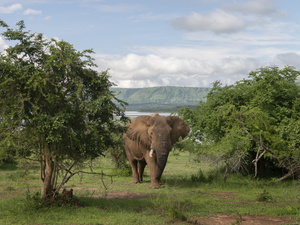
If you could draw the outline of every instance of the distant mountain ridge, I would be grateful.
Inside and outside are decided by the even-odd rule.
[[[141,88],[111,88],[112,91],[118,93],[117,98],[124,101],[128,103],[127,110],[134,111],[144,111],[169,112],[176,112],[180,108],[186,106],[194,107],[198,104],[200,100],[205,100],[207,94],[210,90],[210,88],[192,87],[180,87],[165,86],[161,87]]]

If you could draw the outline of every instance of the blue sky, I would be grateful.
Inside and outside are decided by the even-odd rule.
[[[210,87],[214,81],[219,80],[224,84],[230,84],[247,77],[249,72],[262,67],[275,65],[281,67],[291,65],[300,70],[300,18],[299,14],[300,0],[130,0],[4,0],[0,0],[0,18],[13,27],[19,20],[24,20],[28,29],[34,32],[43,33],[48,38],[56,38],[72,43],[77,50],[92,49],[96,52],[94,56],[99,71],[110,69],[111,80],[119,87],[135,88],[164,86]],[[0,38],[0,51],[9,43]]]

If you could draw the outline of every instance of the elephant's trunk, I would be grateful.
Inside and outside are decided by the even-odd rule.
[[[158,151],[156,152],[157,156],[157,165],[155,173],[155,178],[160,181],[160,179],[161,177],[167,162],[169,151],[163,151],[165,152]]]

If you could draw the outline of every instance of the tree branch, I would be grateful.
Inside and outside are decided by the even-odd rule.
[[[255,168],[255,172],[254,179],[257,175],[257,171],[258,172],[257,168],[257,164],[260,159],[266,152],[266,150],[262,151],[264,152],[259,155],[259,153],[262,149],[261,145],[260,145],[256,155],[256,158],[251,162],[254,163]]]
[[[295,170],[291,169],[287,174],[278,179],[274,181],[270,182],[270,184],[273,184],[283,180],[290,177],[291,176],[298,172],[300,172],[300,168],[298,168]]]
[[[112,177],[117,176],[118,176],[118,174],[114,175],[108,175],[102,172],[100,173],[94,172],[90,172],[79,170],[81,171],[72,172],[71,170],[75,164],[75,161],[70,167],[68,170],[64,165],[60,165],[60,168],[65,171],[67,172],[62,180],[61,184],[56,188],[56,192],[60,192],[59,191],[62,187],[64,185],[69,181],[69,179],[75,175],[80,173],[94,175],[99,175],[101,176],[101,180],[103,185],[106,190],[108,189],[105,184],[103,178],[104,176],[111,177],[111,183],[113,183]],[[67,175],[70,174],[69,176]]]

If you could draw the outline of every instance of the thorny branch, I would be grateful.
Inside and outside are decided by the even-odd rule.
[[[275,181],[274,181],[270,183],[275,183],[283,180],[299,172],[300,170],[300,168],[294,165],[290,162],[285,162],[285,161],[280,159],[275,153],[274,151],[259,141],[248,131],[243,123],[242,124],[243,128],[242,129],[245,133],[251,137],[255,142],[259,144],[259,148],[255,159],[251,162],[253,162],[255,166],[255,178],[257,174],[257,163],[262,156],[267,152],[272,154],[278,161],[281,165],[287,169],[288,169],[288,173]],[[259,156],[259,152],[262,150],[265,150],[260,154]]]
[[[113,183],[113,179],[112,178],[115,176],[119,176],[117,175],[108,175],[102,172],[100,173],[94,172],[80,171],[72,172],[71,170],[75,164],[74,162],[70,167],[69,169],[68,169],[62,165],[60,165],[60,168],[65,171],[66,171],[65,175],[61,183],[57,189],[56,190],[57,193],[62,187],[62,186],[68,182],[70,178],[77,174],[81,173],[84,174],[88,174],[99,175],[101,176],[101,180],[103,185],[106,191],[108,189],[104,182],[104,176],[110,177],[111,178],[111,183]]]

